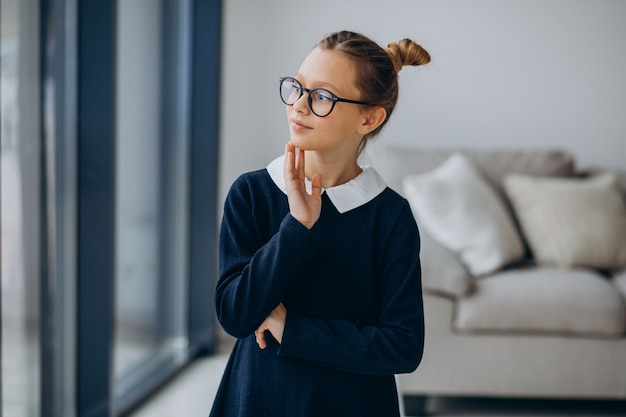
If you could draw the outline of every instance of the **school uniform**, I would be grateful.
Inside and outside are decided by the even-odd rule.
[[[310,231],[289,214],[283,171],[283,157],[279,157],[264,169],[242,175],[232,185],[225,203],[219,243],[219,278],[215,294],[215,303],[218,319],[227,332],[238,338],[229,360],[210,415],[214,417],[282,416],[295,417],[337,416],[374,417],[400,416],[394,374],[412,372],[419,364],[423,352],[424,329],[418,229],[407,201],[386,185],[374,168],[368,166],[350,182],[323,190],[321,216]],[[266,331],[267,348],[263,350],[257,345],[254,331],[282,301],[288,311],[281,345]]]

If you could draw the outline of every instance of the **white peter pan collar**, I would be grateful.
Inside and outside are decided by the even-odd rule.
[[[338,211],[342,214],[366,204],[380,194],[387,186],[382,178],[372,166],[362,167],[362,171],[357,177],[346,183],[333,187],[323,189]],[[266,168],[271,178],[281,191],[286,194],[286,187],[283,168],[284,155],[272,161]],[[311,193],[311,180],[305,179],[306,190]]]

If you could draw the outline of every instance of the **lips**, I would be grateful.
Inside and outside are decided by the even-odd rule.
[[[297,119],[291,119],[290,122],[292,129],[297,130],[307,130],[312,129],[312,128],[306,125],[301,121]]]

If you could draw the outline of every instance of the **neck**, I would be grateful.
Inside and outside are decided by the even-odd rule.
[[[348,158],[341,156],[333,158],[332,156],[322,155],[318,152],[314,151],[306,151],[306,158],[305,173],[307,178],[312,178],[314,174],[319,173],[322,178],[322,188],[329,188],[343,184],[351,181],[363,171],[357,163],[356,154],[352,157]]]

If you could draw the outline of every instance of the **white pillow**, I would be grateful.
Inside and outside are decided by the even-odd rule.
[[[503,202],[464,155],[456,153],[450,156],[444,163],[434,170],[424,174],[407,175],[403,180],[403,191],[409,202],[419,225],[443,246],[458,256],[472,275],[482,275],[490,273],[524,256],[524,247],[512,219]]]
[[[537,177],[516,174],[507,176],[504,180],[505,190],[510,199],[533,254],[538,263],[554,265],[561,267],[581,266],[602,269],[615,270],[626,267],[626,209],[615,175],[601,175],[585,179],[575,178],[559,178]]]

